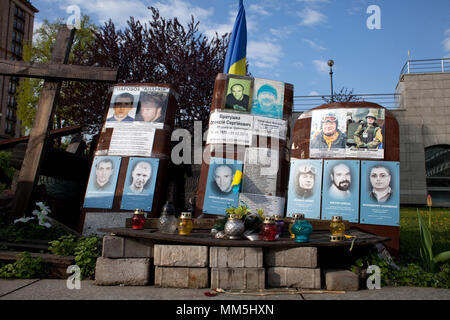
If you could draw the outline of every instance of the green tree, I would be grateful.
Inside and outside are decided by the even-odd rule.
[[[17,110],[17,115],[22,123],[22,133],[27,134],[32,127],[44,81],[42,79],[22,78],[16,92]],[[42,25],[35,33],[35,42],[32,46],[29,42],[24,44],[24,52],[23,57],[24,61],[30,61],[38,63],[49,63],[51,56],[52,48],[55,41],[57,32],[62,20],[52,23],[45,19]],[[69,58],[69,64],[75,61],[79,62],[87,61],[89,56],[92,55],[88,48],[94,41],[94,33],[97,29],[88,16],[84,15],[81,20],[81,27],[75,34],[71,52]],[[63,82],[60,94],[60,101],[64,103],[58,103],[53,124],[54,129],[65,127],[77,123],[76,119],[72,119],[70,110],[77,106],[73,103],[67,104],[67,92],[69,88],[77,84],[73,82]],[[75,89],[71,88],[71,91]]]

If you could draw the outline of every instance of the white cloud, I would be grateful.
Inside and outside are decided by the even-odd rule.
[[[272,14],[268,11],[261,5],[255,4],[251,4],[248,10],[249,12],[253,12],[264,16],[271,16]]]
[[[318,11],[309,8],[305,8],[304,10],[297,12],[297,14],[301,19],[300,25],[311,26],[324,22],[327,20],[327,16]]]
[[[250,65],[260,68],[272,68],[278,64],[280,59],[282,55],[282,50],[281,46],[275,43],[266,41],[249,41],[247,48],[247,55]]]
[[[316,96],[320,94],[318,92],[313,90],[313,92],[312,90],[309,94],[309,96]]]
[[[311,40],[307,39],[303,39],[303,41],[310,45],[313,49],[320,51],[323,51],[328,49],[324,47],[317,44]]]
[[[191,19],[192,14],[197,21],[203,21],[209,19],[213,14],[213,8],[206,9],[191,4],[187,1],[183,0],[154,1],[134,0],[54,0],[53,3],[65,11],[68,5],[79,5],[82,14],[95,15],[97,19],[102,24],[110,19],[115,23],[117,27],[122,27],[126,25],[126,21],[132,16],[143,23],[148,21],[151,17],[151,12],[147,7],[152,6],[158,9],[162,17],[169,19],[176,17],[184,25],[188,23]]]
[[[445,52],[446,51],[450,51],[450,37],[445,39],[444,38],[443,44]]]
[[[313,64],[315,67],[317,72],[322,73],[327,73],[329,71],[329,67],[327,63],[327,61],[319,60],[313,60]]]
[[[447,29],[444,33],[444,35],[450,35],[450,29]]]
[[[284,26],[286,27],[276,28],[270,28],[269,31],[273,36],[279,39],[286,39],[294,32],[295,28],[291,26]]]

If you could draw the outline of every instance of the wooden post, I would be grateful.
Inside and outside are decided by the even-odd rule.
[[[39,102],[34,123],[31,132],[24,159],[19,176],[17,188],[13,202],[11,218],[18,218],[26,214],[33,190],[37,181],[41,161],[43,157],[44,146],[52,124],[55,106],[61,86],[61,80],[55,81],[46,80],[42,92]],[[52,50],[51,62],[54,63],[66,64],[72,45],[75,29],[68,29],[66,25],[61,25],[59,28],[54,49]]]

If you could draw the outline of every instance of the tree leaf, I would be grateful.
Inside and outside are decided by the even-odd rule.
[[[439,253],[438,255],[433,258],[433,261],[436,263],[442,263],[450,260],[450,251],[446,251],[446,252]]]

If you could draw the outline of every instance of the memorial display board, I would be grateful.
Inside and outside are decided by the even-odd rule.
[[[290,132],[289,128],[293,102],[293,85],[282,82],[236,75],[218,74],[215,83],[204,156],[214,158],[222,158],[226,153],[226,158],[231,158],[243,164],[243,175],[236,205],[241,201],[251,207],[261,203],[265,203],[262,209],[267,210],[266,214],[279,214],[284,215],[285,199],[288,179],[289,161],[289,151],[287,147]],[[206,214],[225,214],[224,206],[221,213],[213,213],[209,205],[210,195],[216,192],[211,184],[211,166],[203,160],[197,195],[196,210],[195,215]],[[268,154],[271,154],[270,164],[265,162]],[[262,159],[259,155],[265,155],[266,159]],[[273,167],[278,168],[268,173]],[[231,153],[226,152],[231,149]]]
[[[292,138],[291,156],[293,161],[299,160],[310,161],[314,159],[320,159],[324,160],[322,196],[321,219],[330,219],[332,215],[342,215],[344,219],[351,221],[351,227],[382,236],[390,238],[385,244],[391,254],[399,256],[399,227],[396,219],[399,215],[398,199],[393,198],[395,193],[399,195],[398,170],[400,154],[399,145],[399,125],[392,112],[375,103],[362,101],[360,102],[342,102],[326,104],[302,113],[295,123]],[[330,174],[331,166],[331,161],[356,161],[353,167],[360,173],[359,186],[356,191],[359,195],[358,199],[353,199],[349,203],[345,200],[332,200],[329,189],[332,183]],[[390,204],[386,203],[371,202],[369,185],[370,181],[368,167],[372,162],[383,165],[387,163],[391,173],[392,194],[389,198]],[[322,136],[322,145],[318,147],[317,140],[313,143],[313,139]],[[377,198],[381,199],[388,193],[379,191]],[[356,200],[359,200],[359,208],[354,207]],[[293,196],[289,194],[288,201],[288,207]],[[352,183],[356,181],[352,171]],[[356,162],[360,164],[360,171],[358,171]],[[291,175],[290,180],[294,179]]]
[[[115,190],[108,192],[108,202],[104,201],[99,204],[93,200],[96,193],[92,186],[88,186],[80,221],[80,230],[89,230],[94,231],[100,227],[111,226],[120,223],[136,209],[142,209],[151,217],[158,217],[167,195],[167,179],[170,160],[170,139],[174,124],[177,107],[177,94],[172,85],[166,84],[116,84],[111,91],[110,105],[105,110],[104,122],[95,151],[96,159],[109,158],[118,159],[115,173]],[[92,180],[95,175],[95,165],[93,164],[90,175]]]

